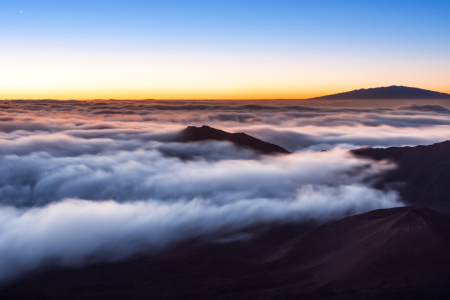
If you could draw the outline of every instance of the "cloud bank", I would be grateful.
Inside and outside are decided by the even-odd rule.
[[[330,149],[336,146],[347,148],[357,148],[363,146],[378,146],[382,147],[423,144],[429,144],[449,139],[450,110],[442,104],[423,104],[407,103],[392,107],[342,107],[318,105],[301,105],[294,101],[157,101],[153,100],[133,101],[61,101],[43,100],[37,101],[16,100],[12,101],[0,101],[0,131],[5,139],[13,139],[27,135],[61,134],[86,139],[109,139],[126,142],[169,141],[176,132],[189,125],[207,125],[232,132],[243,131],[273,143],[278,143],[289,151]]]
[[[221,237],[244,232],[255,225],[268,226],[281,223],[313,221],[319,223],[375,209],[402,205],[394,191],[381,192],[368,186],[367,182],[394,166],[387,163],[377,163],[354,158],[341,149],[326,153],[302,152],[284,156],[211,160],[200,158],[186,161],[176,157],[165,156],[157,150],[137,150],[75,156],[53,156],[46,152],[39,152],[27,155],[5,155],[1,156],[3,169],[0,179],[0,282],[6,282],[41,267],[58,266],[73,267],[100,261],[116,261],[144,251],[148,253],[159,252],[176,243],[194,238],[212,242]],[[226,143],[218,143],[213,147],[231,147]]]
[[[402,205],[395,191],[382,191],[371,188],[371,181],[395,166],[386,162],[375,162],[352,157],[344,150],[366,146],[393,146],[429,144],[450,138],[450,110],[439,104],[408,104],[387,108],[371,108],[308,106],[282,102],[202,101],[51,101],[0,101],[0,279],[0,284],[42,267],[61,266],[68,267],[81,266],[100,261],[117,261],[142,252],[156,253],[190,238],[213,242],[219,239],[256,234],[252,229],[292,222],[323,222],[375,209]],[[266,141],[277,144],[295,153],[291,155],[264,156],[226,142],[172,143],[173,136],[187,125],[205,125],[232,132],[244,132]]]
[[[0,204],[17,206],[32,206],[41,205],[70,198],[76,198],[94,200],[115,200],[120,202],[153,199],[164,201],[190,200],[204,198],[217,203],[225,203],[242,199],[270,198],[279,199],[291,199],[299,187],[309,184],[324,184],[332,186],[360,181],[383,171],[392,166],[381,164],[377,164],[350,157],[343,150],[327,153],[302,152],[291,155],[272,157],[267,156],[256,159],[232,159],[228,157],[210,161],[202,158],[187,161],[174,157],[168,157],[156,150],[116,151],[110,154],[55,157],[46,152],[40,152],[25,156],[7,155],[0,157],[3,171],[0,175]],[[212,143],[201,146],[218,156],[233,145],[226,143]],[[251,155],[250,151],[244,151],[240,158],[246,158]],[[226,150],[216,151],[218,147]],[[183,144],[178,151],[184,150]]]
[[[113,201],[100,202],[77,200],[66,200],[38,208],[24,210],[11,207],[0,207],[0,282],[6,282],[29,271],[45,266],[77,267],[100,261],[116,261],[144,251],[148,253],[158,252],[180,241],[198,238],[210,241],[238,232],[242,235],[249,226],[279,223],[314,221],[320,223],[345,216],[380,208],[388,208],[399,205],[395,193],[384,193],[359,185],[342,185],[335,187],[308,185],[299,189],[295,198],[290,200],[258,199],[229,201],[220,206],[209,200],[179,201],[171,203],[151,200],[119,204]]]

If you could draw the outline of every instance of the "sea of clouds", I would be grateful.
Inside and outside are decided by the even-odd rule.
[[[441,105],[406,104],[392,108],[342,108],[238,102],[122,101],[0,101],[0,283],[43,267],[54,266],[74,267],[101,261],[114,261],[124,259],[138,253],[156,253],[180,242],[192,239],[210,241],[248,231],[256,226],[312,221],[318,224],[375,209],[402,205],[395,191],[373,189],[371,182],[396,165],[388,162],[376,162],[353,157],[347,150],[367,146],[379,147],[428,144],[449,139],[450,111]],[[232,132],[243,132],[284,147],[294,154],[265,156],[226,142],[176,143],[171,141],[186,125],[206,125]]]

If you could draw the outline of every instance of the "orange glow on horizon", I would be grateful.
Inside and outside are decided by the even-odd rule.
[[[262,90],[221,91],[164,91],[159,90],[150,92],[137,90],[133,91],[116,91],[112,90],[106,91],[64,91],[42,92],[18,93],[14,93],[4,95],[3,99],[45,99],[68,100],[72,99],[77,100],[107,99],[126,100],[152,99],[165,100],[247,100],[270,99],[306,99],[333,93],[331,90],[324,92],[311,91],[309,92],[305,91],[301,92],[297,91],[266,91]]]
[[[0,57],[0,99],[76,99],[80,100],[99,99],[159,99],[163,100],[178,99],[219,100],[286,99],[304,99],[350,91],[355,89],[397,85],[421,88],[450,94],[450,89],[446,78],[450,77],[450,62],[419,62],[412,67],[409,60],[390,61],[381,63],[376,60],[367,61],[356,58],[316,57],[290,56],[280,57],[249,55],[233,56],[203,55],[185,54],[176,56],[158,53],[128,55],[124,53],[109,54],[99,53],[37,53],[32,54],[4,53]],[[385,67],[386,62],[392,67],[388,72]],[[424,72],[415,72],[419,67]],[[448,64],[448,68],[444,68],[443,64]]]
[[[236,90],[210,91],[212,90],[193,90],[189,91],[183,90],[156,90],[152,91],[138,90],[89,90],[81,91],[71,90],[65,91],[56,89],[50,92],[44,91],[36,91],[22,92],[18,93],[13,91],[9,93],[0,93],[1,97],[0,100],[28,99],[29,100],[49,99],[60,100],[87,100],[100,99],[105,100],[109,99],[122,100],[143,100],[147,99],[164,100],[261,100],[284,99],[300,100],[351,91],[362,88],[360,87],[349,87],[347,88],[327,88],[301,91],[284,89],[285,90],[271,90],[262,88]],[[450,90],[445,91],[426,88],[433,91],[450,94]],[[370,87],[362,87],[364,88],[372,88]]]

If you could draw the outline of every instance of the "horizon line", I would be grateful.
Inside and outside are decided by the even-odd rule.
[[[309,100],[344,100],[342,99],[320,99],[323,97],[331,96],[363,90],[376,89],[392,87],[404,87],[414,89],[418,89],[426,91],[438,93],[445,94],[450,96],[450,91],[449,93],[421,88],[402,85],[386,85],[388,86],[383,86],[364,88],[359,88],[345,91],[341,92],[337,92],[329,94],[321,94],[321,95],[308,98],[200,98],[202,99],[194,98],[137,98],[139,99],[133,98],[88,98],[81,99],[65,98],[9,98],[0,99],[0,101],[72,101],[285,101],[290,100],[294,101]],[[403,100],[401,99],[379,99],[375,98],[372,100]],[[347,100],[369,100],[367,99],[344,99]],[[420,98],[413,98],[416,99],[422,99]],[[430,99],[428,98],[421,98],[424,99]]]

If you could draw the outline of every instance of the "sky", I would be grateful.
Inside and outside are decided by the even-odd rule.
[[[359,1],[295,0],[273,1],[199,1],[143,1],[85,0],[71,1],[3,0],[0,4],[0,99],[259,99],[301,99],[362,88],[396,85],[410,86],[450,93],[450,17],[450,0],[416,1]]]

